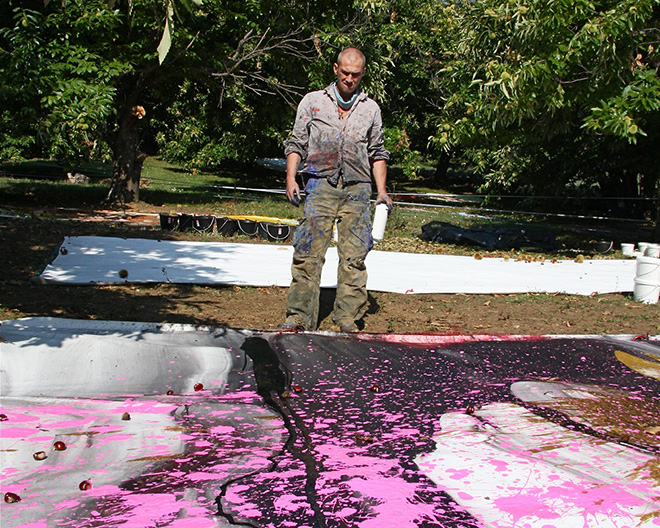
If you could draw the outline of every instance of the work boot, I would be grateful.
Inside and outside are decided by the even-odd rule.
[[[341,323],[343,324],[338,324],[333,326],[333,330],[337,329],[339,332],[344,333],[356,333],[360,331],[355,323]]]
[[[304,331],[305,329],[304,325],[294,320],[288,319],[283,323],[277,326],[279,330],[295,332]]]

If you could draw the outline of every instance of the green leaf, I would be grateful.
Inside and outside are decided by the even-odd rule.
[[[159,64],[162,64],[170,50],[172,37],[172,31],[174,10],[172,4],[172,0],[169,0],[167,6],[167,12],[164,30],[162,37],[157,49],[159,61]]]

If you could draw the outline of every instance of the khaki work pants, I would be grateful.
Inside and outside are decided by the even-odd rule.
[[[339,260],[337,275],[337,289],[333,317],[334,322],[339,325],[353,324],[363,316],[368,306],[366,256],[373,245],[369,201],[371,194],[371,183],[361,183],[334,187],[323,178],[310,178],[305,186],[306,196],[303,219],[295,233],[293,242],[294,252],[292,267],[292,280],[287,299],[287,321],[296,323],[309,330],[315,330],[318,326],[321,271],[325,262],[325,255],[333,234],[334,223],[336,218],[338,235],[337,248]]]

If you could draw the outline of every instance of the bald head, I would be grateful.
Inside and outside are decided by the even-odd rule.
[[[349,47],[342,50],[338,55],[337,60],[337,64],[341,64],[343,60],[354,61],[361,61],[363,70],[366,65],[366,58],[363,52],[357,48],[353,47]]]
[[[337,61],[334,65],[334,71],[337,77],[337,81],[335,85],[342,98],[347,102],[355,94],[364,73],[365,67],[365,58],[363,53],[356,48],[345,48],[338,56]]]

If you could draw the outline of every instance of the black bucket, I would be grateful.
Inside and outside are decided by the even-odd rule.
[[[219,235],[226,236],[230,237],[236,234],[238,227],[237,220],[229,218],[223,217],[217,217],[216,220],[217,232]]]
[[[192,231],[193,227],[193,215],[181,213],[179,215],[179,230],[185,232]]]
[[[174,231],[178,229],[179,224],[179,220],[178,216],[164,213],[160,213],[160,226],[162,230],[170,231]]]
[[[272,242],[285,241],[292,237],[295,230],[295,226],[284,224],[277,224],[265,222],[260,222],[258,226],[258,232],[261,238]]]
[[[194,231],[201,233],[208,233],[212,232],[215,222],[216,218],[212,215],[194,215],[192,221],[192,227]]]
[[[241,233],[252,237],[257,236],[258,232],[258,222],[252,220],[242,219],[237,219],[237,223],[238,231]]]

